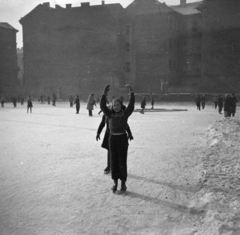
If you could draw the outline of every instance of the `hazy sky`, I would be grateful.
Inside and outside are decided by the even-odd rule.
[[[43,3],[44,2],[50,2],[50,4],[53,8],[56,4],[63,6],[61,7],[65,7],[65,4],[72,4],[72,6],[80,6],[81,0],[45,0],[47,1],[41,0],[0,0],[0,22],[7,22],[19,31],[17,34],[17,47],[22,47],[22,27],[20,23],[19,24],[19,20],[27,14],[34,8],[39,4]],[[105,4],[114,3],[119,3],[124,7],[128,6],[133,0],[105,0]],[[166,2],[167,5],[178,5],[180,2],[180,0],[160,0],[160,2]],[[85,0],[81,2],[90,2],[91,5],[99,5],[101,4],[101,0]],[[198,1],[196,0],[187,0],[188,3]]]

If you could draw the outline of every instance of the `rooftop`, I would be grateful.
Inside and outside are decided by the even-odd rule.
[[[19,31],[6,22],[0,22],[0,28],[5,28],[9,29],[14,30],[17,32]]]
[[[183,15],[189,15],[196,14],[200,13],[196,8],[203,3],[203,1],[199,1],[197,2],[189,3],[184,6],[180,5],[174,6],[169,6],[171,9]]]

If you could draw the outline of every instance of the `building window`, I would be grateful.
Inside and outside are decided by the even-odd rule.
[[[131,28],[130,25],[126,25],[125,29],[126,35],[130,35]]]
[[[126,43],[125,49],[128,53],[130,50],[130,43]]]
[[[129,73],[131,70],[130,62],[125,62],[125,72]]]
[[[169,70],[172,71],[172,60],[170,58],[169,63]]]

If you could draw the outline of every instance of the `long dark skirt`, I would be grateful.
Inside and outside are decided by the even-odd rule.
[[[119,179],[122,181],[126,182],[127,180],[127,161],[128,143],[128,139],[127,134],[122,134],[124,135],[110,135],[109,139],[110,155],[111,172],[113,181],[114,180],[118,180]]]

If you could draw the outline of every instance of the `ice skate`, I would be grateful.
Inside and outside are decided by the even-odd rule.
[[[127,187],[126,186],[125,182],[123,180],[121,183],[121,187],[120,191],[122,192],[126,192]]]
[[[114,181],[114,184],[112,188],[111,189],[113,192],[114,194],[117,190],[118,182],[116,181]]]

